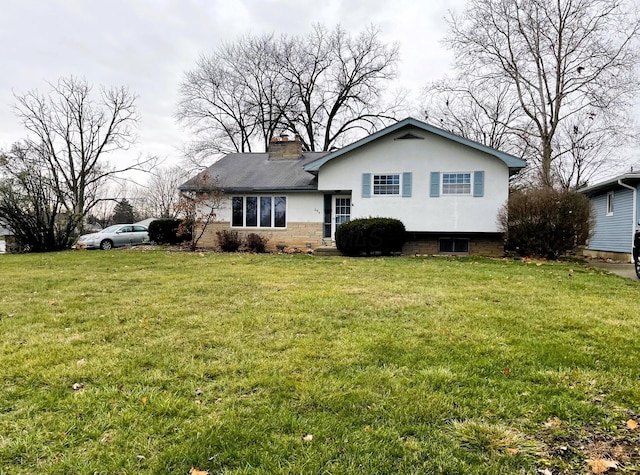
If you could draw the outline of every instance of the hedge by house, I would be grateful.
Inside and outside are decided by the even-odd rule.
[[[159,219],[151,222],[148,228],[149,237],[150,241],[160,244],[176,245],[191,239],[190,231],[185,232],[186,229],[190,229],[183,220],[171,219]]]
[[[564,254],[572,252],[576,247],[585,244],[589,236],[593,223],[590,201],[585,195],[573,191],[557,190],[549,188],[539,188],[537,189],[517,190],[511,193],[507,204],[498,215],[498,221],[506,236],[506,249],[524,256],[534,256],[552,259],[557,259]]]
[[[355,219],[349,222],[341,224],[336,231],[336,245],[342,254],[352,256],[388,255],[401,252],[403,246],[406,241],[406,230],[404,225],[399,219],[378,217],[376,218],[365,218]]]

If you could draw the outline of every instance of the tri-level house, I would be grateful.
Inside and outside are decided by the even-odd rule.
[[[370,217],[393,217],[404,223],[410,238],[402,252],[409,254],[466,254],[499,255],[503,254],[503,236],[498,226],[497,214],[508,199],[510,177],[526,166],[523,160],[412,118],[407,118],[338,150],[329,152],[305,152],[298,137],[272,139],[267,153],[230,153],[179,187],[182,191],[207,190],[215,186],[223,191],[225,197],[216,213],[217,218],[201,241],[201,245],[216,247],[216,230],[236,230],[241,234],[256,233],[268,238],[268,249],[283,246],[305,250],[334,245],[336,226],[355,218]]]

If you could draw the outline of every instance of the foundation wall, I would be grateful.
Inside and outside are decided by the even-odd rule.
[[[268,239],[266,246],[267,251],[277,251],[279,246],[291,249],[297,248],[303,251],[324,246],[322,235],[323,227],[321,223],[292,222],[287,223],[287,228],[281,229],[267,228],[231,228],[229,222],[217,222],[209,225],[204,235],[199,242],[199,246],[218,249],[217,231],[226,230],[236,231],[240,236],[245,237],[251,233],[255,233]],[[504,251],[502,235],[471,235],[462,237],[470,239],[469,248],[469,255],[473,255],[489,257],[500,257],[504,255]],[[459,237],[450,235],[430,235],[428,236],[410,236],[410,240],[403,246],[402,255],[439,255],[439,237]]]
[[[504,246],[501,234],[494,236],[463,236],[470,240],[469,245],[469,255],[473,255],[489,257],[502,257],[504,254]],[[434,236],[415,237],[404,245],[402,253],[405,255],[439,255],[439,240],[442,236],[432,235]],[[448,235],[445,237],[458,237]]]
[[[632,255],[631,253],[604,251],[585,249],[584,248],[583,253],[584,257],[600,259],[608,259],[619,262],[633,262]]]
[[[322,233],[323,229],[322,223],[294,222],[288,222],[286,228],[279,229],[273,228],[231,228],[229,222],[217,222],[209,225],[205,233],[199,242],[199,247],[206,247],[218,249],[218,242],[216,232],[223,230],[232,231],[236,231],[241,237],[245,237],[249,234],[254,233],[259,235],[268,239],[266,246],[266,251],[277,251],[279,246],[290,248],[297,248],[303,251],[307,249],[314,249],[323,245]]]

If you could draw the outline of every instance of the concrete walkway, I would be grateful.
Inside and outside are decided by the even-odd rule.
[[[617,262],[613,261],[609,262],[609,261],[592,260],[588,262],[590,266],[603,269],[622,277],[627,278],[634,280],[638,280],[635,271],[634,264]]]

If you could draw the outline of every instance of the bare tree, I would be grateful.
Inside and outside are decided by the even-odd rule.
[[[281,38],[278,59],[279,69],[294,92],[292,109],[284,109],[286,128],[301,137],[303,144],[307,150],[328,150],[333,146],[340,145],[351,136],[369,134],[394,120],[397,104],[388,107],[382,106],[382,94],[385,86],[396,77],[396,66],[399,46],[395,44],[388,46],[379,40],[380,31],[371,25],[354,38],[338,26],[330,31],[318,23],[311,33],[303,37]]]
[[[61,79],[55,84],[50,84],[51,90],[45,95],[35,91],[16,96],[15,112],[25,127],[27,134],[25,139],[6,155],[10,167],[17,169],[27,168],[43,178],[39,182],[43,193],[49,197],[51,209],[57,222],[65,221],[65,235],[56,239],[57,245],[68,244],[71,234],[82,229],[85,217],[100,200],[100,188],[107,180],[116,178],[125,171],[142,169],[150,160],[138,160],[133,164],[119,168],[110,165],[104,159],[114,152],[127,149],[135,139],[135,129],[137,118],[134,95],[125,88],[101,88],[96,98],[92,95],[92,89],[85,80],[70,77]],[[13,181],[14,187],[27,187],[24,183]]]
[[[318,24],[307,36],[246,36],[232,43],[222,44],[212,55],[200,57],[194,70],[187,72],[180,88],[180,100],[177,116],[180,122],[190,128],[196,138],[188,153],[195,157],[214,153],[247,152],[254,150],[266,150],[270,139],[277,131],[298,134],[306,150],[327,150],[352,138],[353,134],[369,133],[393,120],[399,103],[382,104],[384,88],[396,75],[398,44],[389,46],[381,42],[379,31],[371,26],[353,38],[338,26],[332,31]]]
[[[177,166],[156,168],[150,172],[148,181],[143,193],[144,211],[150,217],[154,217],[168,219],[176,219],[180,213],[179,198],[178,188],[187,178],[187,174],[183,168]]]
[[[39,252],[61,249],[71,245],[70,238],[76,222],[72,219],[58,219],[62,211],[62,203],[53,185],[54,181],[48,171],[40,166],[39,157],[29,149],[15,144],[8,154],[0,155],[0,215],[13,232],[21,249]]]
[[[521,156],[526,155],[522,142],[509,125],[520,120],[523,113],[513,95],[510,86],[502,84],[489,84],[485,82],[470,82],[462,78],[455,79],[447,78],[434,83],[426,87],[423,92],[423,112],[425,120],[437,126],[456,134],[485,145]]]
[[[218,211],[222,205],[225,198],[222,188],[220,187],[218,177],[211,177],[208,173],[204,172],[190,180],[188,186],[182,189],[178,206],[180,212],[185,218],[179,226],[178,234],[190,234],[189,248],[194,252],[197,248],[199,242],[204,235],[210,225],[216,220]]]
[[[571,133],[562,133],[563,124],[572,124],[568,130],[582,117],[597,116],[600,130],[615,135],[615,140],[622,141],[629,122],[628,114],[639,85],[636,73],[639,57],[636,42],[640,24],[637,16],[623,0],[470,0],[464,15],[450,18],[451,33],[446,42],[456,54],[458,71],[472,84],[491,84],[501,90],[505,88],[521,110],[521,115],[506,123],[510,132],[525,140],[535,153],[529,157],[535,166],[541,186],[555,186],[558,182],[558,173],[567,184],[567,164],[560,166],[556,162],[576,155]],[[601,156],[589,163],[595,165],[607,156]]]

